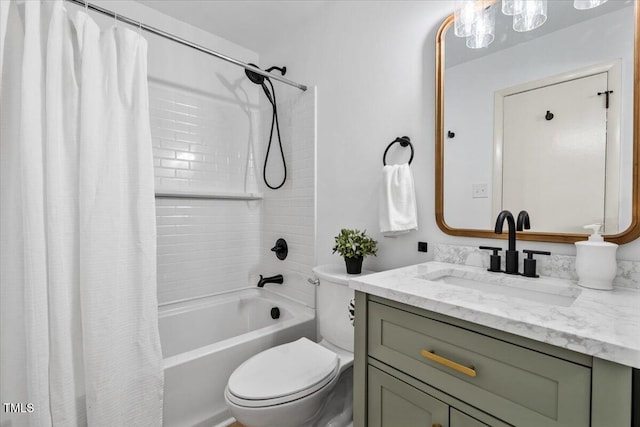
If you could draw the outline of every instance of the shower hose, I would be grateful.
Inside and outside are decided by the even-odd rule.
[[[287,176],[287,171],[286,162],[283,149],[279,126],[275,89],[272,82],[267,78],[263,79],[270,84],[271,90],[270,92],[264,82],[262,82],[262,87],[268,99],[272,106],[272,116],[271,125],[268,144],[265,156],[263,171],[263,179],[268,188],[275,190],[281,188],[285,183]],[[271,185],[268,181],[266,173],[273,137],[274,129],[275,126],[281,156],[283,164],[283,178],[280,184],[276,186]]]

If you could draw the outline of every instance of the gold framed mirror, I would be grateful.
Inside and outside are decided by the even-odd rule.
[[[621,244],[640,238],[640,86],[640,7],[638,0],[624,0],[617,2],[607,2],[589,15],[578,15],[584,11],[552,11],[551,4],[572,6],[573,2],[549,2],[549,30],[511,35],[496,16],[495,47],[466,52],[455,45],[457,37],[453,34],[454,15],[447,17],[439,28],[436,39],[436,150],[435,155],[436,221],[440,229],[448,235],[484,238],[507,238],[493,232],[493,222],[501,209],[510,209],[514,214],[526,209],[531,217],[531,231],[517,232],[520,240],[571,243],[588,238],[581,226],[596,222],[603,224],[605,240]],[[596,105],[592,116],[556,101],[568,98],[561,87],[588,93],[589,101],[576,101],[580,105]],[[585,150],[591,134],[599,135],[598,158],[586,160],[574,150]],[[587,24],[623,38],[626,51],[618,55],[614,49],[621,44],[606,38],[595,30],[587,29]],[[628,23],[627,28],[618,30],[605,25],[607,19]],[[602,87],[604,80],[604,88],[592,92],[591,86],[575,90],[576,82]],[[587,47],[607,53],[602,57],[587,51]],[[570,121],[568,111],[579,119],[589,117],[582,122]],[[476,96],[471,91],[481,87],[486,93]],[[519,119],[529,117],[535,128]],[[562,47],[555,41],[561,39],[569,45]],[[570,37],[571,32],[579,35],[574,43]],[[524,141],[532,135],[532,141],[528,147]],[[549,87],[559,93],[550,96]],[[505,71],[513,71],[513,76],[506,76]],[[584,122],[588,124],[589,132],[583,129]],[[610,102],[606,94],[613,91]]]

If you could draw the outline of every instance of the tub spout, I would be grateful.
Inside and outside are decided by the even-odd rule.
[[[260,279],[257,284],[257,287],[262,288],[265,284],[269,283],[282,284],[284,280],[283,275],[280,274],[269,277],[264,277],[260,274]]]

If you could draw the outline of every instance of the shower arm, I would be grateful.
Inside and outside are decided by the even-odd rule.
[[[169,33],[122,15],[114,13],[114,12],[83,0],[65,0],[71,3],[101,13],[145,31],[175,42],[182,45],[187,46],[199,51],[231,63],[235,65],[240,66],[255,73],[297,88],[303,91],[307,91],[307,86],[290,80],[276,74],[272,74],[257,67],[255,67],[233,58],[194,43]]]
[[[281,75],[285,75],[287,70],[287,67],[285,66],[281,67],[275,66],[271,66],[273,67],[270,67],[265,70],[267,73],[271,73],[274,70],[280,71]]]

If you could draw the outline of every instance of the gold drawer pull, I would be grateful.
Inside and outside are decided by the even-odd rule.
[[[421,355],[426,358],[433,361],[446,366],[455,370],[471,377],[476,377],[476,372],[473,366],[469,367],[460,364],[440,356],[435,354],[433,351],[424,350],[421,350]]]
[[[433,424],[432,427],[442,427],[442,425],[440,424]]]

